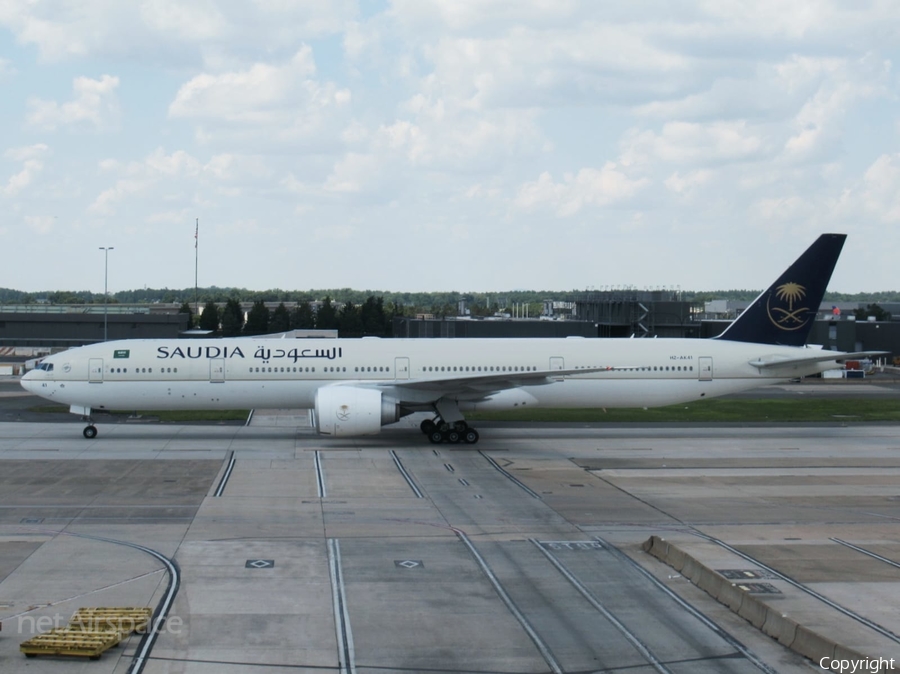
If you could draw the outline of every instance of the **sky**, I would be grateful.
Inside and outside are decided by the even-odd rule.
[[[842,232],[849,236],[829,289],[847,293],[900,289],[900,112],[897,63],[900,52],[900,5],[895,1],[730,0],[595,2],[591,0],[133,0],[0,0],[0,287],[22,290],[104,290],[104,246],[108,246],[108,290],[194,287],[196,222],[199,286],[299,289],[344,287],[398,291],[567,290],[626,286],[699,290],[765,287],[821,233]]]

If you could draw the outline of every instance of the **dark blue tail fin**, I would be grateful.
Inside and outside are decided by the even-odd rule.
[[[753,343],[803,346],[806,342],[832,273],[846,238],[845,234],[823,234],[764,292],[720,335],[718,339]]]

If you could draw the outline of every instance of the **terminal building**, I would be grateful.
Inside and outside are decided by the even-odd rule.
[[[107,340],[134,339],[177,338],[180,333],[189,329],[188,315],[177,313],[180,305],[155,304],[151,305],[60,305],[34,304],[0,306],[0,347],[25,347],[58,350]]]
[[[680,291],[606,290],[581,294],[571,303],[544,302],[544,312],[539,319],[524,319],[507,316],[483,318],[461,317],[436,318],[429,316],[396,318],[394,322],[394,336],[406,338],[499,338],[522,337],[651,338],[711,338],[720,334],[751,302],[747,301],[716,300],[711,302],[687,301]],[[861,307],[858,303],[824,302],[820,309],[808,343],[839,351],[885,351],[900,357],[900,320],[876,321],[857,321],[854,312]],[[882,308],[900,319],[900,304],[880,303]]]
[[[416,318],[400,317],[394,320],[394,336],[410,338],[449,337],[593,337],[613,338],[634,337],[697,337],[700,333],[698,318],[703,312],[703,304],[685,300],[680,292],[625,289],[587,292],[577,296],[570,303],[544,299],[541,316],[536,319],[520,318],[502,314],[483,318],[464,316],[441,318],[421,316]]]
[[[575,299],[575,313],[578,319],[596,324],[598,337],[622,338],[627,337],[699,337],[699,324],[697,320],[703,309],[703,303],[686,301],[680,291],[620,289],[591,292],[580,295]]]

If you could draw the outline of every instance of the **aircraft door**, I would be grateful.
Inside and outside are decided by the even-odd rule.
[[[712,381],[713,377],[713,361],[712,357],[698,357],[699,373],[699,381]]]
[[[410,369],[409,358],[405,357],[395,357],[395,379],[402,380],[408,380],[410,376]]]
[[[225,380],[225,364],[223,358],[214,358],[209,360],[210,366],[210,383],[223,383]]]
[[[89,383],[103,383],[103,358],[91,358],[89,361]]]
[[[550,357],[549,370],[562,370],[565,368],[564,359],[563,357]],[[554,378],[554,381],[562,381],[565,379],[563,377]]]

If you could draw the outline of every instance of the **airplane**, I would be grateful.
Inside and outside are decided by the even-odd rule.
[[[269,339],[251,338],[122,340],[91,344],[51,355],[23,377],[20,384],[31,393],[64,405],[87,422],[83,436],[92,440],[98,432],[90,413],[95,410],[193,410],[273,408],[313,408],[316,431],[323,435],[337,437],[369,435],[407,415],[423,411],[435,415],[421,422],[421,430],[432,443],[477,443],[480,433],[464,420],[467,411],[545,408],[647,408],[717,397],[838,368],[843,360],[860,358],[877,352],[845,353],[805,345],[846,235],[823,234],[719,336],[709,339],[596,339],[572,338],[446,339]]]

